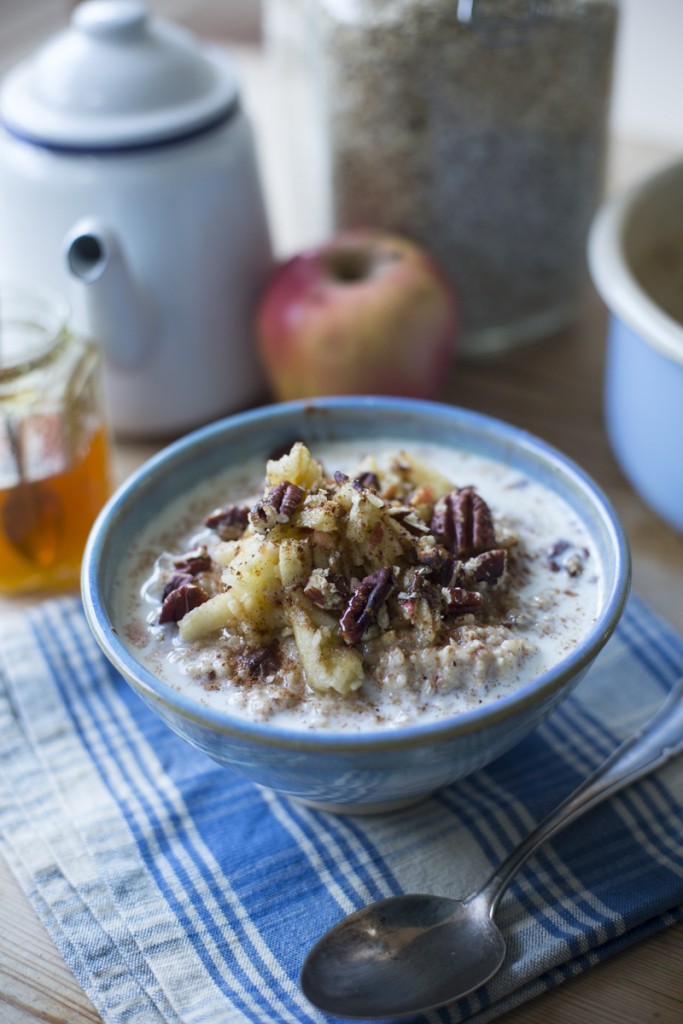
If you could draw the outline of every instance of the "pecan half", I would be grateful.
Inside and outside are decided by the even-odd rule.
[[[201,572],[208,571],[212,565],[212,560],[205,545],[182,554],[174,560],[174,565],[179,571],[193,576]]]
[[[380,610],[393,588],[393,573],[391,567],[387,566],[379,569],[365,577],[356,589],[348,602],[340,621],[341,636],[347,645],[353,646],[359,643],[367,629],[375,623]]]
[[[265,498],[258,502],[249,514],[249,520],[256,531],[260,533],[266,533],[277,525],[287,523],[296,510],[304,494],[304,490],[300,486],[284,481],[271,488]]]
[[[171,592],[186,584],[192,584],[195,582],[192,576],[187,573],[182,572],[173,574],[164,587],[162,593],[162,603]]]
[[[442,543],[456,554],[458,558],[466,559],[495,547],[496,541],[492,517],[487,504],[471,486],[458,491],[454,490],[445,495],[436,503],[430,526],[432,531]]]
[[[496,583],[504,574],[507,564],[507,551],[503,549],[492,549],[477,556],[465,565],[465,571],[477,582]]]
[[[442,588],[442,594],[444,601],[444,614],[452,616],[473,613],[480,609],[483,604],[483,596],[476,591],[472,591],[457,587]]]
[[[204,521],[205,525],[216,531],[222,540],[233,540],[241,537],[248,523],[249,510],[246,506],[227,505],[216,509],[208,515]]]
[[[185,614],[207,601],[208,596],[201,586],[194,583],[186,583],[172,590],[166,597],[163,602],[159,618],[159,623],[176,622],[183,618]]]

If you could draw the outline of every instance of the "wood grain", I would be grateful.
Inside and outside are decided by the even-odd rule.
[[[38,1021],[48,1024],[97,1024],[102,1020],[70,972],[19,887],[4,860],[0,857],[0,1010],[1,1024],[34,1024]]]

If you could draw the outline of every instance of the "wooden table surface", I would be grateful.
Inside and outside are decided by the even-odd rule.
[[[612,500],[625,525],[633,552],[633,589],[664,617],[683,632],[683,540],[650,512],[624,479],[609,449],[602,422],[602,387],[604,352],[605,313],[596,297],[591,294],[577,327],[548,341],[492,359],[458,366],[442,395],[444,400],[497,416],[538,434],[575,459],[597,480]],[[671,927],[501,1018],[501,1024],[575,1024],[580,1020],[592,1024],[679,1024],[683,1019],[683,923]],[[4,861],[0,858],[0,1019],[3,1024],[98,1024],[99,1016],[70,973]],[[625,163],[618,147],[613,154],[611,183],[619,185],[645,171],[659,155],[632,149]],[[116,451],[117,475],[120,480],[154,449],[148,445],[118,445]],[[0,600],[0,614],[29,603],[32,599],[11,600]],[[246,57],[242,68],[248,94],[252,86],[252,63]],[[255,91],[253,107],[258,131],[263,110]]]

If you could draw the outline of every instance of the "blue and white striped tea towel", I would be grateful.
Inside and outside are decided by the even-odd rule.
[[[683,668],[683,640],[633,597],[620,628],[574,695],[533,735],[494,764],[412,808],[394,815],[359,818],[329,816],[261,791],[191,749],[147,709],[98,652],[76,599],[59,599],[0,623],[0,848],[65,959],[107,1024],[297,1024],[329,1020],[306,1003],[296,983],[304,953],[321,932],[356,907],[403,890],[440,892],[461,896],[472,890],[536,822],[589,773],[622,740],[654,712]],[[421,1018],[438,1022],[486,1021],[683,916],[683,758],[590,813],[534,856],[505,896],[496,915],[509,944],[506,966],[488,986],[458,1004]]]

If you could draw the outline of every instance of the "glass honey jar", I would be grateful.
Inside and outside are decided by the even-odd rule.
[[[69,329],[70,308],[59,296],[18,286],[0,286],[0,593],[72,589],[78,584],[82,554],[91,525],[110,492],[110,446],[101,385],[99,349],[92,341],[77,336]]]

